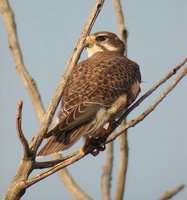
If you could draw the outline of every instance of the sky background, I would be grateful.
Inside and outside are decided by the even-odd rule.
[[[129,163],[125,192],[126,200],[143,200],[158,199],[165,191],[173,188],[182,183],[187,184],[187,99],[187,81],[185,77],[182,81],[156,109],[141,123],[129,130]],[[15,15],[19,40],[24,58],[25,65],[31,75],[35,80],[42,97],[42,101],[47,108],[63,73],[67,62],[79,37],[86,20],[95,2],[94,0],[72,1],[68,0],[58,1],[26,1],[22,0],[16,1],[11,0],[10,3]],[[122,2],[126,25],[129,32],[128,43],[128,57],[134,60],[140,65],[143,81],[141,95],[160,79],[187,55],[187,0],[155,0],[127,0]],[[16,71],[8,46],[6,31],[1,17],[0,20],[0,91],[1,95],[0,112],[0,150],[1,154],[0,169],[0,198],[4,194],[14,175],[22,154],[22,147],[16,135],[15,122],[15,113],[18,100],[22,99],[24,103],[23,112],[23,131],[29,141],[40,127],[37,120],[27,93]],[[81,187],[94,199],[101,199],[100,181],[103,163],[105,158],[105,151],[96,157],[88,156],[68,168]],[[28,189],[22,199],[24,200],[39,199],[51,200],[56,199],[73,199],[56,174],[41,181]],[[118,33],[112,0],[107,0],[96,22],[92,32],[101,31],[109,31]],[[160,93],[167,86],[164,86],[136,109],[128,118],[129,120],[141,113]],[[118,138],[115,142],[115,155],[113,171],[112,198],[114,195],[118,165]],[[187,199],[187,188],[174,198],[176,200]],[[42,171],[38,170],[30,176]],[[81,59],[85,58],[84,52]],[[80,148],[79,143],[75,148]]]

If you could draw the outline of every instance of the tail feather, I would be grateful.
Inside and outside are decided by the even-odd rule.
[[[59,139],[59,138],[55,136],[52,136],[50,137],[45,145],[37,155],[38,156],[45,156],[60,152],[61,151],[63,151],[69,148],[76,142],[80,139],[81,135],[79,132],[75,131],[72,133],[61,133],[65,135]]]
[[[69,148],[79,140],[81,136],[89,134],[90,136],[93,133],[97,134],[95,133],[98,131],[97,128],[94,123],[89,123],[74,129],[72,129],[66,132],[63,132],[59,129],[58,128],[55,133],[54,129],[50,131],[49,131],[45,137],[48,138],[49,136],[49,139],[47,139],[47,143],[45,145],[38,154],[37,156],[45,156],[60,152],[61,151],[63,151]]]

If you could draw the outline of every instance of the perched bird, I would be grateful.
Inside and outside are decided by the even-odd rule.
[[[59,120],[56,126],[45,135],[46,138],[49,138],[46,144],[39,153],[38,156],[45,156],[62,151],[70,147],[83,136],[87,138],[99,138],[103,134],[103,130],[107,130],[105,126],[120,116],[124,111],[136,98],[140,91],[141,76],[138,64],[130,60],[124,55],[125,48],[124,44],[114,33],[108,32],[97,32],[87,37],[85,44],[89,58],[76,65],[65,86],[62,99],[62,103],[60,112],[58,116]]]

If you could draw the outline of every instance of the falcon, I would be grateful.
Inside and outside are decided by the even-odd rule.
[[[124,43],[120,40],[116,34],[109,32],[96,32],[86,38],[85,46],[89,57],[75,66],[72,73],[66,83],[61,102],[61,109],[58,116],[59,121],[45,136],[45,138],[49,138],[46,144],[38,154],[38,156],[44,156],[60,152],[69,148],[79,140],[82,136],[88,139],[91,138],[100,138],[106,133],[111,123],[122,115],[124,111],[136,98],[140,91],[141,76],[138,64],[124,56],[125,48]]]

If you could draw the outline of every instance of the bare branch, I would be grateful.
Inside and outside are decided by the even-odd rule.
[[[123,14],[123,13],[120,0],[115,0],[113,1],[116,15],[117,19],[119,34],[121,40],[125,42],[126,45],[127,42],[128,32],[126,28],[124,19]]]
[[[89,16],[84,28],[82,32],[79,40],[74,49],[74,52],[69,61],[67,65],[65,74],[63,76],[64,79],[67,80],[67,78],[71,72],[73,68],[77,63],[77,62],[79,59],[84,47],[84,43],[87,36],[90,33],[93,26],[102,8],[105,1],[106,0],[97,0],[95,5],[92,10]]]
[[[106,150],[106,155],[105,162],[103,168],[101,183],[102,193],[102,199],[105,200],[109,200],[111,199],[110,194],[111,183],[112,177],[113,160],[113,143],[109,143],[106,147],[107,147]]]
[[[185,188],[185,185],[183,184],[181,185],[180,185],[173,189],[169,191],[167,191],[158,199],[161,200],[166,200],[170,199],[176,195]]]
[[[18,103],[16,115],[16,123],[17,133],[20,140],[22,144],[23,148],[24,156],[23,154],[24,158],[26,158],[30,156],[30,152],[29,145],[23,133],[22,128],[22,110],[23,102],[20,100]]]
[[[68,156],[64,159],[60,160],[59,158],[59,163],[55,165],[51,168],[50,169],[45,171],[34,177],[27,180],[26,183],[27,187],[28,187],[47,177],[59,171],[59,170],[64,168],[78,161],[90,153],[95,149],[95,147],[91,142],[84,151],[84,152],[81,150],[77,152],[73,153],[69,156]],[[36,165],[41,166],[49,165],[51,163],[49,162],[53,162],[53,161],[49,161],[47,162],[39,163]],[[57,159],[56,161],[58,162]]]
[[[128,140],[127,129],[122,135],[121,133],[119,140],[120,155],[118,170],[118,176],[116,189],[115,194],[115,198],[116,200],[121,199],[123,199],[125,187],[125,183],[127,170],[128,164]],[[123,18],[123,13],[120,0],[114,0],[114,6],[117,19],[118,28],[119,32],[119,36],[122,41],[124,41],[124,42],[126,46],[125,53],[127,56],[127,41],[128,33],[127,29],[125,25],[124,16]],[[126,123],[126,119],[123,119],[123,120],[122,124]],[[120,127],[121,129],[121,124]]]
[[[47,177],[59,171],[59,170],[64,168],[78,161],[90,153],[95,149],[95,146],[93,144],[89,144],[91,145],[88,145],[84,152],[81,150],[77,152],[76,152],[69,156],[65,159],[64,159],[60,161],[59,159],[59,163],[54,166],[48,170],[45,171],[39,174],[34,177],[27,180],[26,179],[26,183],[27,187],[28,187]],[[48,164],[51,162],[49,161],[47,164]],[[38,166],[41,164],[42,166],[42,164],[41,162]],[[44,162],[43,162],[44,165],[46,163]]]
[[[115,198],[116,200],[120,199],[122,200],[124,195],[125,186],[126,176],[128,164],[128,145],[127,134],[127,130],[121,134],[120,137],[120,141],[119,139],[120,145],[120,152],[119,157],[120,157],[118,169],[118,173],[117,184],[115,194]],[[125,123],[126,125],[126,121],[124,120],[120,126],[120,130],[122,128]]]
[[[0,3],[0,10],[4,20],[8,35],[9,43],[10,50],[12,54],[16,68],[17,71],[20,77],[23,81],[23,83],[30,96],[32,104],[36,113],[37,119],[41,122],[43,118],[45,112],[43,104],[41,102],[40,94],[39,94],[35,81],[30,77],[29,73],[25,67],[23,59],[22,54],[17,35],[15,19],[14,21],[14,15],[8,2],[8,0],[1,0]]]

